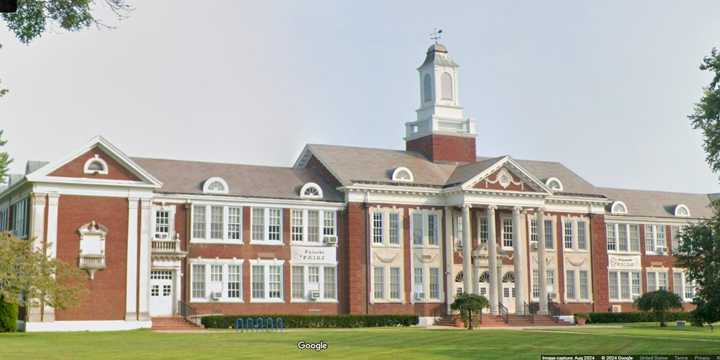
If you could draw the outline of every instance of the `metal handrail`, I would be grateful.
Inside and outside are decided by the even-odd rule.
[[[503,320],[505,323],[509,323],[509,313],[507,308],[500,302],[498,307],[500,316]]]
[[[559,316],[561,315],[561,311],[559,306],[556,302],[548,301],[548,312],[555,322],[559,322]]]
[[[196,314],[197,316],[197,311],[192,307],[188,304],[181,300],[179,301],[178,302],[178,309],[179,315],[188,321],[195,323],[197,323],[198,320]]]

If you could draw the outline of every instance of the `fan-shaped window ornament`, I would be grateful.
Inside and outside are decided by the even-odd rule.
[[[412,172],[407,168],[402,166],[397,168],[393,171],[392,177],[392,181],[397,182],[414,182],[414,176]]]
[[[487,270],[480,275],[480,276],[478,281],[481,283],[489,283],[490,281],[490,274]]]
[[[546,179],[546,186],[552,190],[553,191],[563,191],[563,186],[560,180],[554,177],[553,177]]]
[[[211,177],[204,182],[203,187],[203,192],[213,194],[225,194],[229,193],[229,187],[226,181],[219,177]]]
[[[502,278],[502,282],[505,283],[514,283],[515,281],[514,273],[511,271],[506,273],[505,273]]]
[[[623,215],[628,213],[628,209],[625,203],[621,201],[614,201],[611,207],[611,214],[616,215]]]
[[[309,182],[304,184],[300,191],[301,198],[314,199],[320,199],[323,197],[323,193],[321,187],[317,184],[313,182]]]
[[[93,155],[95,156],[86,161],[84,165],[84,174],[95,174],[108,175],[108,165],[104,159],[100,158],[98,154]]]
[[[677,217],[689,217],[690,213],[689,209],[686,205],[682,204],[678,204],[675,208],[674,215]]]

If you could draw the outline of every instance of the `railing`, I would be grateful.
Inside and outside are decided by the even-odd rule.
[[[178,301],[178,312],[180,316],[189,321],[198,325],[201,325],[200,319],[197,315],[197,311],[192,307],[188,304],[182,301]]]
[[[105,269],[105,255],[95,254],[91,255],[89,254],[87,255],[80,255],[79,262],[79,267],[83,269]]]
[[[523,314],[527,316],[529,316],[530,323],[534,323],[535,317],[538,311],[539,305],[540,304],[534,303],[530,303],[524,302],[524,310]]]
[[[505,323],[509,323],[509,313],[507,308],[500,302],[498,308],[500,317],[502,318]]]
[[[551,317],[552,317],[555,322],[559,322],[559,320],[558,316],[562,315],[561,314],[560,306],[556,303],[551,301],[548,301],[548,310]]]
[[[180,251],[180,241],[176,239],[152,239],[152,251],[160,253],[175,253]]]

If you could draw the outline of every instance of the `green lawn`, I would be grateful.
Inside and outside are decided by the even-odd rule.
[[[222,331],[211,331],[199,333],[158,333],[145,330],[139,331],[103,333],[60,333],[0,334],[0,359],[254,359],[258,358],[283,359],[338,358],[349,359],[538,359],[540,353],[646,354],[651,353],[659,354],[664,353],[720,354],[720,329],[712,333],[706,329],[665,329],[641,324],[621,328],[571,327],[548,330],[480,330],[476,331],[454,330],[432,330],[417,328],[388,328],[333,330],[291,330],[281,333],[238,333]],[[297,350],[296,343],[300,340],[314,342],[322,340],[329,344],[328,350],[321,352]]]

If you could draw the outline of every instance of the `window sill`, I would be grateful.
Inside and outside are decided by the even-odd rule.
[[[251,298],[250,303],[261,303],[280,304],[285,303],[285,300],[283,299],[252,299]]]
[[[440,249],[440,246],[438,245],[420,244],[413,244],[412,246],[413,248],[422,249]]]
[[[231,240],[211,239],[213,240],[207,239],[191,239],[189,244],[207,244],[228,245],[244,245],[244,244],[243,240]]]
[[[391,300],[379,299],[375,299],[377,300],[373,300],[372,304],[406,304],[401,300]]]
[[[222,298],[218,300],[198,299],[193,299],[189,302],[192,304],[209,304],[207,303],[214,304],[233,304],[244,303],[244,301],[240,299],[236,300],[233,300],[225,298]]]
[[[334,299],[319,299],[314,301],[302,299],[293,299],[289,302],[291,303],[306,304],[335,304],[339,303],[338,300]]]
[[[432,299],[430,300],[420,300],[412,302],[412,304],[437,304],[444,303],[444,301],[442,300],[436,299]]]
[[[609,254],[618,255],[640,255],[640,252],[638,251],[632,251],[614,250],[607,250],[608,255]]]
[[[266,241],[255,240],[251,240],[249,244],[252,245],[262,245],[277,246],[281,246],[285,244],[281,241],[274,241],[276,240],[271,241],[265,240]]]

